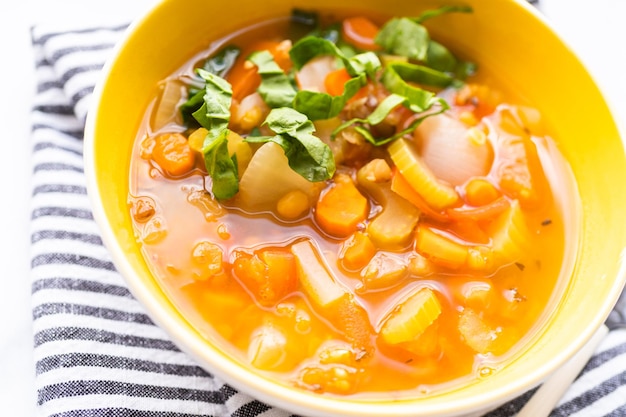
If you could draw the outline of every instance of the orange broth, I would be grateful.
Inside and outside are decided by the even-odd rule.
[[[157,91],[139,130],[131,164],[129,205],[138,240],[152,273],[172,302],[197,330],[241,361],[279,380],[314,392],[345,395],[370,395],[375,392],[408,391],[418,395],[434,392],[470,379],[485,377],[505,365],[532,335],[557,295],[567,253],[566,238],[573,198],[568,171],[549,136],[522,109],[520,97],[503,88],[482,66],[460,91],[440,91],[452,104],[448,113],[470,128],[479,128],[494,151],[488,173],[477,177],[490,183],[495,196],[477,194],[489,207],[495,198],[505,201],[504,215],[516,206],[524,219],[524,241],[513,257],[501,262],[490,258],[496,238],[489,234],[497,220],[449,220],[453,213],[482,206],[468,203],[467,182],[452,186],[459,198],[454,205],[445,209],[423,207],[424,201],[418,202],[419,220],[411,231],[409,244],[379,248],[348,269],[345,260],[348,243],[357,234],[367,235],[369,225],[381,211],[381,205],[364,187],[356,186],[367,201],[367,217],[342,237],[321,229],[314,200],[304,214],[286,220],[267,207],[258,210],[242,209],[237,197],[219,202],[211,195],[211,181],[198,151],[193,154],[193,169],[178,177],[171,176],[153,159],[155,137],[167,132],[177,132],[188,138],[191,133],[174,111],[166,123],[154,124],[161,104]],[[201,52],[168,78],[183,91],[198,63],[229,43],[243,48],[259,36],[282,39],[290,36],[285,21],[274,21],[228,36]],[[302,267],[294,260],[293,245],[300,243],[300,248],[311,248],[342,295],[325,305],[302,284]],[[502,166],[510,162],[511,147],[500,149],[492,141],[507,136],[530,152],[536,196],[508,184]],[[401,331],[413,332],[408,338],[393,328],[387,340],[380,335],[383,327],[397,314],[403,302],[422,291],[422,310],[432,307],[425,324],[403,322]],[[335,179],[341,172],[357,182],[358,172],[371,159],[383,159],[397,173],[383,147],[338,165]],[[461,259],[440,259],[417,240],[418,233],[433,233],[460,251]],[[320,183],[315,197],[321,198],[335,185],[332,179]],[[408,134],[407,142],[419,143],[418,134]]]

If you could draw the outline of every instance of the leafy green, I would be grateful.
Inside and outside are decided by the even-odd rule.
[[[352,78],[345,83],[343,95],[333,96],[327,93],[316,92],[303,90],[297,92],[293,105],[294,109],[306,115],[311,120],[320,120],[332,118],[338,115],[345,106],[348,100],[354,96],[366,83],[366,77],[364,73],[359,76]]]
[[[193,112],[193,116],[208,132],[205,138],[202,151],[206,168],[212,180],[212,191],[215,197],[219,200],[231,198],[238,192],[239,184],[236,159],[230,157],[227,146],[228,128],[230,117],[230,108],[232,100],[232,89],[229,83],[219,76],[202,69],[197,69],[198,75],[205,80],[205,86],[203,94],[203,102],[199,109]]]
[[[375,41],[378,45],[382,46],[384,50],[391,54],[403,56],[420,61],[426,60],[430,37],[426,28],[418,23],[409,18],[404,17],[390,19],[380,30],[376,36]]]
[[[408,107],[413,111],[417,113],[425,111],[434,105],[445,103],[443,99],[437,97],[435,93],[415,86],[408,83],[414,83],[443,88],[447,87],[455,83],[455,79],[447,74],[440,72],[424,66],[397,61],[389,64],[386,68],[382,78],[383,85],[391,92],[407,98],[408,102]]]
[[[272,54],[266,50],[253,53],[247,59],[257,66],[259,75],[261,76],[261,84],[257,90],[265,102],[272,108],[291,106],[293,100],[296,95],[296,91],[289,78],[274,60]]]
[[[381,63],[377,55],[372,52],[366,52],[349,57],[331,41],[327,39],[310,36],[297,41],[290,51],[290,56],[296,68],[300,69],[309,61],[320,56],[334,56],[340,60],[352,78],[345,83],[343,95],[337,96],[332,96],[326,93],[307,91],[298,91],[292,106],[298,111],[306,115],[312,120],[327,119],[337,116],[344,107],[348,100],[354,96],[367,82],[367,76],[374,79],[377,72],[381,67]]]
[[[276,135],[272,136],[247,136],[246,141],[252,143],[264,143],[270,141],[274,142],[282,147],[292,169],[306,179],[313,182],[322,181],[332,178],[336,169],[333,154],[329,147],[317,137],[313,135],[315,128],[311,120],[305,115],[291,108],[285,107],[272,109],[264,122]]]
[[[203,67],[204,70],[221,77],[225,76],[227,72],[231,69],[241,52],[240,48],[233,45],[229,45],[220,50],[219,52],[205,61]]]
[[[439,8],[425,11],[417,17],[412,19],[417,23],[422,23],[427,20],[444,14],[457,12],[464,13],[470,13],[474,10],[470,6],[466,6],[460,5],[458,6],[452,5],[448,6],[443,6]]]
[[[424,113],[421,117],[415,118],[407,128],[387,138],[378,138],[374,137],[370,130],[364,127],[363,124],[372,125],[376,125],[382,122],[397,106],[402,105],[410,107],[410,101],[408,97],[392,93],[383,100],[367,118],[354,118],[343,123],[332,132],[331,137],[332,139],[341,131],[351,126],[369,142],[376,146],[381,146],[401,137],[410,132],[425,118],[445,111],[448,107],[446,100],[437,99],[432,103],[440,105],[437,109],[428,113]]]
[[[380,30],[375,40],[387,53],[406,57],[423,63],[436,70],[457,74],[463,79],[466,74],[464,67],[457,71],[459,63],[456,57],[443,45],[432,40],[426,27],[421,24],[425,21],[444,14],[456,12],[465,13],[473,12],[470,6],[444,6],[439,8],[425,11],[417,17],[411,18],[406,17],[390,19]]]
[[[372,52],[366,52],[352,56],[348,56],[336,45],[330,40],[313,36],[308,36],[301,39],[293,45],[289,53],[292,61],[296,70],[300,70],[306,63],[315,58],[321,56],[334,56],[341,60],[350,75],[354,77],[359,75],[365,73],[371,77],[375,76],[376,71],[381,68],[381,64],[377,55]]]

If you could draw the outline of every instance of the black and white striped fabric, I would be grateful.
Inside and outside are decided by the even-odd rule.
[[[291,414],[269,406],[233,389],[197,366],[191,359],[177,349],[162,330],[154,325],[128,290],[104,248],[90,210],[83,171],[83,126],[99,71],[127,26],[123,24],[117,26],[75,29],[38,25],[32,29],[32,40],[36,55],[37,92],[32,109],[33,172],[32,189],[32,295],[38,415],[48,417],[110,416],[121,417],[200,416],[283,417]],[[553,416],[626,416],[626,331],[615,331],[610,333],[582,373],[553,412]],[[488,417],[509,417],[515,415],[531,393],[527,394],[491,413]]]

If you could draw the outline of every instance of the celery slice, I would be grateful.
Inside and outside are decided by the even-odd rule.
[[[441,305],[432,289],[424,287],[409,295],[410,296],[400,303],[385,317],[379,334],[386,343],[394,345],[416,339],[420,335],[438,318],[442,311]]]
[[[346,294],[346,290],[340,285],[330,273],[319,256],[311,241],[305,240],[296,243],[292,245],[291,250],[295,257],[298,269],[298,278],[301,285],[308,296],[320,307],[326,307],[339,299]]]
[[[494,256],[496,263],[501,265],[507,263],[516,262],[523,256],[526,251],[530,250],[530,231],[526,223],[524,215],[519,202],[517,200],[513,200],[510,207],[495,220],[489,230],[492,237],[492,247]]]
[[[405,139],[401,138],[391,143],[388,148],[390,156],[396,166],[410,184],[422,197],[429,205],[435,209],[440,210],[452,206],[457,203],[459,197],[453,187],[438,180],[429,168],[424,163],[416,152],[412,145]]]

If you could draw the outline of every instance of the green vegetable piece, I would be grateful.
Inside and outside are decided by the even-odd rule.
[[[299,112],[308,116],[310,120],[320,120],[332,118],[338,115],[345,106],[348,100],[354,96],[366,83],[366,77],[364,73],[347,81],[344,86],[344,91],[342,95],[338,96],[333,96],[327,93],[323,93],[303,90],[297,92],[296,96],[293,103],[293,107]]]
[[[250,61],[258,67],[258,72],[261,77],[261,84],[257,90],[265,102],[272,108],[291,106],[293,100],[296,95],[296,91],[287,75],[283,71],[274,60],[272,54],[268,51],[259,51],[250,55],[248,59]]]
[[[439,8],[425,11],[417,17],[413,19],[416,23],[421,23],[432,18],[437,17],[444,14],[457,12],[462,13],[470,13],[474,10],[469,6],[457,6],[451,5],[449,6],[443,6]]]
[[[389,94],[366,119],[355,118],[347,121],[340,125],[332,133],[330,138],[333,138],[342,130],[350,126],[357,125],[353,128],[364,137],[367,141],[376,146],[381,146],[401,137],[415,129],[419,123],[427,117],[443,112],[448,108],[448,104],[442,99],[436,98],[434,103],[439,105],[437,110],[424,113],[422,117],[415,118],[409,126],[404,130],[386,138],[378,138],[374,137],[369,129],[363,127],[362,124],[375,125],[380,123],[388,116],[391,111],[399,105],[405,105],[410,107],[410,102],[408,98],[397,94]]]
[[[451,52],[443,45],[435,41],[431,40],[428,47],[426,62],[428,66],[436,70],[444,72],[454,72],[458,64],[457,60]]]
[[[205,80],[205,87],[203,97],[203,103],[200,108],[193,113],[194,118],[204,127],[208,130],[203,146],[203,154],[206,168],[212,180],[212,191],[215,197],[219,200],[231,198],[238,192],[238,176],[236,159],[229,156],[227,147],[228,125],[230,117],[230,109],[232,98],[232,89],[229,83],[222,78],[203,69],[197,69],[198,74]]]
[[[402,62],[394,62],[389,64],[386,68],[382,78],[383,85],[391,92],[406,97],[408,100],[409,108],[416,113],[422,112],[427,110],[435,104],[440,103],[443,101],[432,92],[412,85],[409,82],[436,87],[444,88],[455,84],[455,79],[447,74],[432,69],[424,66]]]
[[[204,62],[203,69],[213,74],[224,77],[234,64],[235,61],[239,56],[241,52],[240,48],[233,45],[229,45],[222,49],[215,55],[209,58]]]
[[[373,79],[382,65],[377,55],[372,52],[366,52],[349,57],[331,41],[327,39],[309,36],[295,43],[290,51],[290,56],[296,69],[300,69],[309,61],[320,56],[334,56],[340,60],[352,78],[344,85],[344,93],[339,96],[332,96],[326,93],[306,91],[298,91],[295,98],[293,107],[299,112],[305,114],[312,120],[328,119],[337,116],[350,98],[354,96],[367,82],[367,76]]]
[[[301,39],[293,45],[289,53],[295,68],[299,70],[308,62],[316,57],[330,55],[340,59],[350,75],[354,77],[364,73],[373,78],[377,70],[381,68],[381,64],[377,55],[372,52],[366,52],[349,57],[336,45],[330,40],[313,36],[309,36]]]
[[[387,52],[391,54],[403,56],[420,61],[425,61],[427,57],[427,53],[430,39],[427,29],[423,26],[409,18],[392,18],[381,28],[374,41]]]
[[[312,182],[324,181],[332,178],[336,169],[333,154],[329,147],[313,134],[315,128],[311,120],[305,115],[291,108],[285,107],[272,109],[264,122],[276,135],[272,136],[249,136],[245,141],[253,143],[264,143],[270,141],[274,142],[281,146],[288,159],[290,167],[304,178]]]

